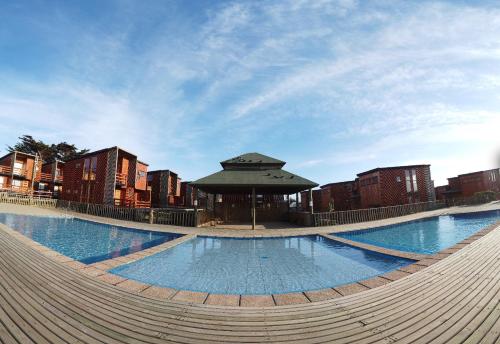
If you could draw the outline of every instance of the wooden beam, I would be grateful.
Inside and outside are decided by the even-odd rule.
[[[255,192],[255,187],[253,187],[252,190],[252,230],[255,230],[256,221],[256,217],[255,200],[256,197]]]

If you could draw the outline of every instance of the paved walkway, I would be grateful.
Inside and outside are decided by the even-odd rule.
[[[500,201],[477,206],[468,206],[448,208],[418,213],[399,217],[367,222],[332,226],[316,227],[304,227],[298,228],[294,227],[277,229],[260,229],[256,230],[246,229],[234,229],[202,227],[197,228],[166,225],[152,224],[118,220],[72,212],[63,211],[56,209],[38,208],[27,206],[0,203],[0,212],[38,215],[41,216],[72,216],[97,222],[123,226],[131,228],[170,232],[184,234],[189,234],[228,237],[262,237],[291,236],[317,234],[324,234],[376,227],[419,219],[444,214],[450,214],[492,210],[500,209]]]

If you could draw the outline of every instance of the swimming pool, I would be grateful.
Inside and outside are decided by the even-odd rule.
[[[0,222],[41,244],[50,248],[62,254],[84,263],[89,264],[139,251],[180,237],[180,234],[146,231],[98,223],[74,218],[56,217],[46,217],[23,215],[0,213]]]
[[[226,294],[274,294],[327,288],[370,278],[413,263],[413,261],[364,250],[339,243],[320,236],[304,236],[283,238],[254,238],[250,239],[232,238],[198,237],[143,259],[114,268],[109,272],[123,277],[154,285],[184,290]]]
[[[334,235],[351,240],[359,242],[397,250],[422,254],[433,254],[450,247],[472,235],[478,231],[500,220],[500,210],[491,211],[448,215],[439,216],[386,226],[343,233],[331,233]]]

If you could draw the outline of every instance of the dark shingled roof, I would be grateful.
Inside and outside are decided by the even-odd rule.
[[[314,182],[284,170],[281,168],[286,162],[257,153],[249,153],[221,162],[223,170],[195,181],[190,184],[193,186],[198,187],[202,190],[211,193],[236,193],[251,192],[253,187],[260,193],[271,193],[282,194],[298,192],[318,186],[318,184]]]
[[[265,155],[258,153],[248,153],[226,160],[221,162],[221,165],[230,164],[273,164],[280,165],[284,166],[285,162]]]

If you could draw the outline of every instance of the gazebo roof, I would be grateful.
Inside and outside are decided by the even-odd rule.
[[[190,184],[207,192],[212,193],[246,193],[250,192],[254,187],[258,193],[285,194],[298,192],[318,186],[318,184],[314,182],[284,170],[282,168],[286,162],[257,153],[249,153],[221,162],[223,170],[195,181]]]

